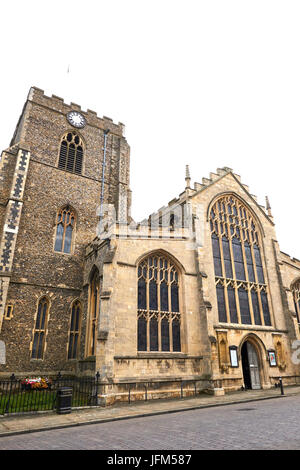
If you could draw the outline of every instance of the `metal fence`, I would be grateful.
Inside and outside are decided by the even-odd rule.
[[[85,377],[63,376],[59,373],[56,377],[53,377],[41,384],[35,385],[31,383],[27,383],[23,378],[16,378],[14,374],[7,380],[0,380],[0,415],[4,415],[18,413],[24,413],[55,410],[57,406],[58,392],[63,387],[72,387],[72,408],[79,407],[95,406],[99,405],[98,398],[99,393],[107,393],[107,389],[116,386],[120,390],[116,393],[123,396],[123,402],[131,403],[136,392],[143,391],[142,395],[139,399],[146,401],[149,399],[149,395],[155,393],[165,393],[161,386],[165,387],[170,383],[177,389],[181,398],[185,396],[188,390],[190,395],[195,396],[203,391],[202,387],[198,388],[199,382],[213,385],[212,381],[208,379],[188,380],[181,380],[133,382],[100,382],[100,375],[98,371],[94,377]]]
[[[201,393],[210,391],[223,386],[223,380],[200,379],[196,379],[157,381],[141,381],[129,382],[117,381],[101,382],[99,371],[95,376],[91,377],[62,376],[60,373],[56,376],[41,384],[36,386],[26,382],[21,378],[16,378],[14,374],[8,380],[0,380],[0,415],[4,415],[18,413],[22,413],[52,410],[56,409],[58,402],[58,391],[64,387],[68,387],[72,388],[72,397],[71,408],[79,407],[96,406],[100,404],[98,400],[98,394],[109,394],[116,385],[118,390],[116,394],[123,397],[122,401],[129,403],[136,400],[136,393],[138,393],[138,399],[146,401],[154,397],[154,395],[167,394],[166,386],[171,383],[172,392],[177,392],[176,396],[182,398],[196,396]],[[281,393],[284,394],[281,379],[273,385],[281,388]]]
[[[94,377],[71,377],[63,376],[59,374],[56,376],[38,383],[26,381],[26,379],[18,378],[13,374],[8,380],[0,381],[0,415],[15,413],[21,413],[52,410],[55,409],[57,404],[57,391],[63,387],[72,387],[72,407],[80,407],[97,405],[97,399],[99,383],[99,373]]]
[[[142,391],[143,400],[148,401],[149,394],[150,395],[169,393],[163,388],[170,384],[171,384],[173,393],[175,392],[174,398],[180,397],[182,400],[186,396],[190,397],[194,396],[195,397],[199,394],[210,389],[217,384],[219,384],[219,381],[215,381],[208,379],[187,379],[183,380],[169,379],[171,380],[155,381],[123,382],[117,382],[118,387],[125,386],[126,390],[123,394],[127,395],[127,400],[129,404],[133,401],[131,396],[137,391]],[[207,386],[203,387],[203,382]]]

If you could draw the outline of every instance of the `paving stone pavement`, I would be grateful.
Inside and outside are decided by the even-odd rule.
[[[167,414],[143,417],[137,417],[132,419],[67,428],[28,433],[0,438],[0,450],[108,450],[111,456],[120,451],[156,450],[155,454],[159,453],[167,455],[169,451],[179,451],[187,455],[190,450],[300,450],[300,425],[299,421],[300,405],[300,395],[290,394],[280,400],[273,398],[264,401],[240,402],[226,406],[222,406],[182,411]],[[149,464],[139,467],[148,468]]]
[[[108,407],[94,407],[78,410],[72,410],[71,414],[60,415],[55,412],[43,412],[32,414],[13,416],[14,415],[0,416],[0,437],[30,432],[48,430],[97,423],[102,423],[119,420],[185,411],[218,406],[225,405],[244,403],[260,400],[265,400],[274,398],[283,399],[287,397],[300,394],[300,386],[291,386],[284,389],[284,396],[281,395],[279,387],[268,390],[252,390],[241,392],[233,392],[219,397],[203,394],[194,398],[190,398],[166,400],[150,400],[146,402],[134,402],[130,404],[121,404]]]

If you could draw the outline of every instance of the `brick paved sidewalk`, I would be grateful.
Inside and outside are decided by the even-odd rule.
[[[285,397],[300,394],[300,386],[293,386],[284,388],[284,395],[282,396],[279,388],[267,390],[252,390],[241,392],[234,392],[218,397],[203,394],[195,398],[190,398],[167,400],[153,400],[145,402],[134,402],[131,404],[120,404],[105,408],[101,407],[93,407],[82,409],[73,409],[70,414],[60,415],[55,412],[40,412],[32,414],[13,416],[0,416],[0,437],[22,433],[38,431],[82,425],[112,421],[137,417],[154,415],[196,409],[262,400],[278,398],[284,399]]]

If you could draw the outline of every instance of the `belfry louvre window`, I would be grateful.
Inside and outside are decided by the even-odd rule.
[[[83,152],[83,146],[82,139],[78,136],[76,132],[69,132],[63,136],[61,143],[59,157],[58,168],[74,173],[78,174],[82,174]]]
[[[35,327],[33,336],[32,351],[32,356],[31,354],[32,359],[43,359],[44,350],[45,344],[45,339],[47,328],[49,308],[49,303],[46,297],[44,297],[39,301],[37,314],[35,323]]]
[[[300,280],[298,280],[298,281],[294,283],[291,289],[292,290],[294,303],[296,315],[297,315],[297,320],[299,324],[300,322]]]
[[[81,305],[80,301],[74,301],[71,307],[71,319],[69,335],[68,354],[68,359],[76,359],[78,352],[80,335],[81,317]]]
[[[260,234],[253,216],[243,203],[237,198],[232,195],[227,195],[217,199],[210,212],[210,222],[216,286],[219,321],[226,323],[233,323],[262,325],[271,326],[271,319],[268,298],[268,287],[265,282],[264,268],[261,253],[261,247]]]
[[[177,269],[171,260],[161,254],[149,256],[138,265],[138,339],[137,343],[138,351],[156,351],[181,352],[181,344],[180,331],[181,319],[179,299],[179,274]]]
[[[72,244],[72,240],[75,224],[76,216],[75,218],[75,213],[68,205],[58,211],[57,215],[56,224],[56,233],[54,251],[58,252],[69,253],[71,252]]]

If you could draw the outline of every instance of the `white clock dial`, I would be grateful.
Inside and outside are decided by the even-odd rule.
[[[76,111],[70,111],[72,112],[68,113],[67,118],[70,124],[75,127],[80,128],[82,128],[86,125],[86,121],[83,115],[80,113]]]

